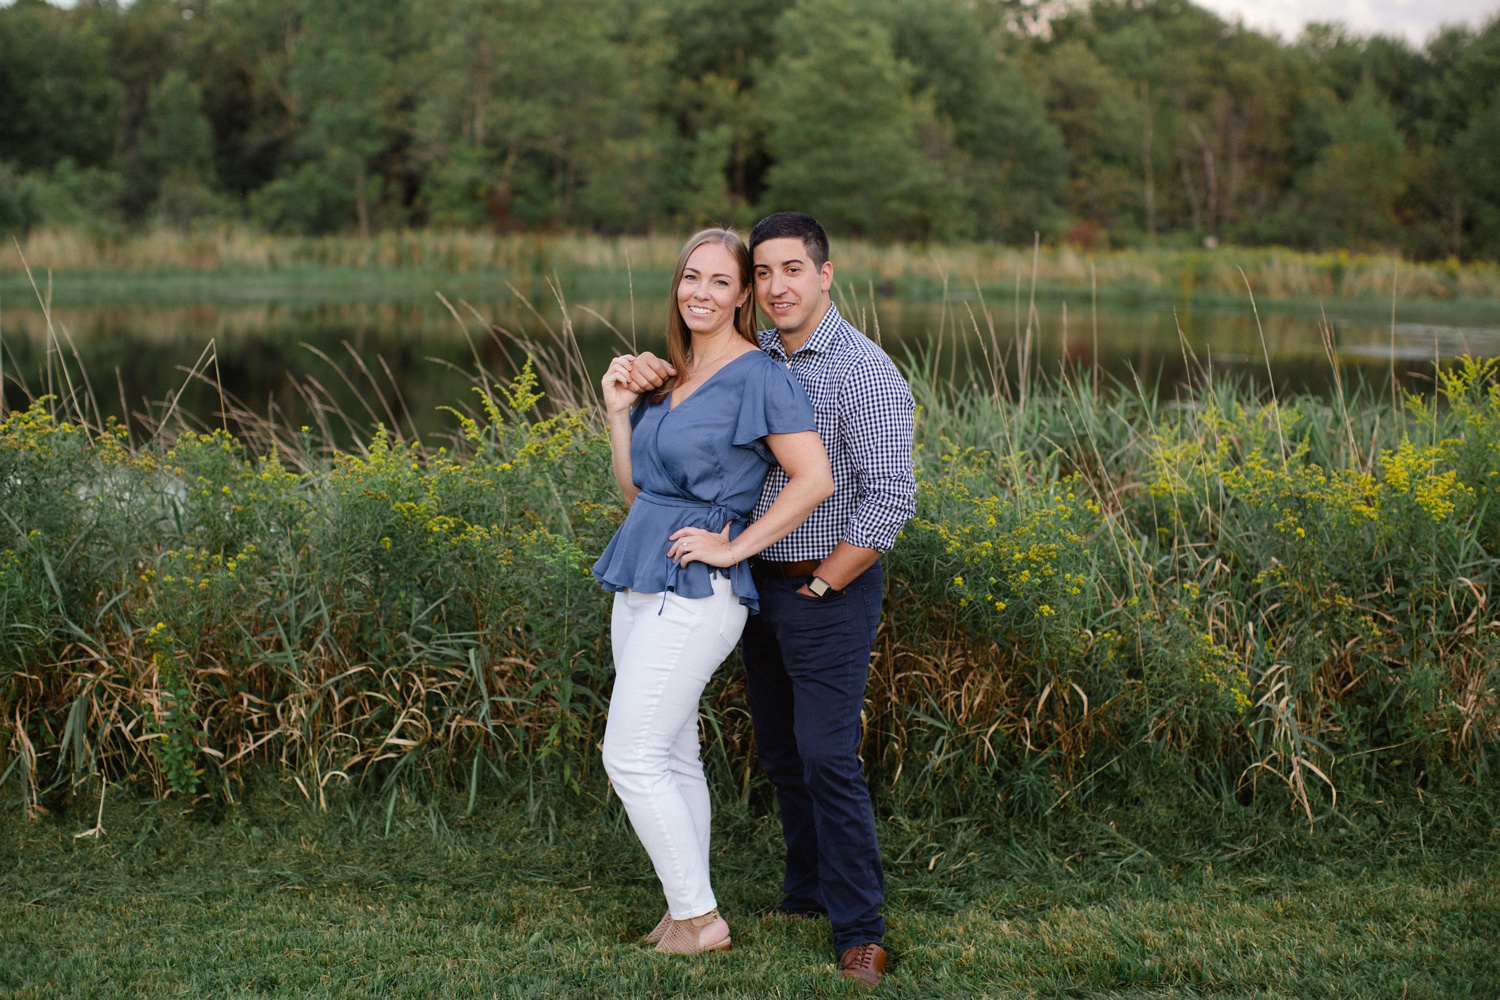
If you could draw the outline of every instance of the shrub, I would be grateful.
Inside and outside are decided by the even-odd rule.
[[[1008,396],[950,398],[919,378],[918,513],[887,560],[891,592],[871,679],[865,757],[880,793],[914,808],[968,813],[990,808],[1035,816],[1106,793],[1136,795],[1168,787],[1205,797],[1292,803],[1311,820],[1344,795],[1372,797],[1443,778],[1479,782],[1500,729],[1495,630],[1485,610],[1495,573],[1493,493],[1500,415],[1493,363],[1466,360],[1442,375],[1437,399],[1277,402],[1219,383],[1171,404],[1063,382]],[[574,408],[547,412],[530,364],[510,384],[481,392],[474,415],[456,410],[453,444],[433,451],[381,430],[360,450],[335,454],[307,433],[257,455],[224,431],[132,448],[121,431],[60,419],[46,399],[0,424],[0,775],[18,776],[31,808],[94,772],[151,786],[160,795],[232,794],[248,766],[274,765],[314,800],[334,781],[392,790],[410,779],[480,783],[522,774],[575,787],[594,769],[610,681],[607,606],[587,568],[622,518],[599,415]],[[706,722],[722,757],[738,769],[750,743],[742,692],[732,680],[708,693]]]

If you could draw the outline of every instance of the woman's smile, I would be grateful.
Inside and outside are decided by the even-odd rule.
[[[705,243],[694,250],[687,262],[677,289],[677,301],[684,323],[694,335],[706,334],[713,335],[730,329],[734,322],[736,311],[748,301],[749,289],[743,285],[736,259],[722,244]]]

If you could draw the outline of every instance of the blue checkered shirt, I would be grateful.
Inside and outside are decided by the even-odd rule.
[[[835,494],[819,505],[801,526],[760,553],[763,559],[786,562],[825,558],[841,539],[859,547],[888,551],[904,524],[915,512],[915,484],[912,458],[914,403],[909,387],[882,349],[843,319],[833,305],[800,350],[788,357],[775,328],[758,334],[762,348],[774,359],[787,366],[806,391],[814,407],[818,432],[830,458]],[[780,467],[771,468],[753,516],[762,517],[789,479]]]

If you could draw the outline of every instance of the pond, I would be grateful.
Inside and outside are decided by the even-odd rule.
[[[529,303],[504,292],[454,302],[452,311],[436,295],[343,301],[245,294],[185,304],[97,304],[55,307],[51,337],[39,306],[7,301],[0,323],[7,405],[24,405],[27,393],[92,394],[102,414],[127,418],[137,430],[160,419],[170,407],[206,428],[220,425],[225,404],[296,426],[318,405],[342,437],[384,421],[425,434],[453,428],[454,418],[439,407],[472,405],[474,376],[481,364],[492,378],[506,378],[526,356],[521,339],[575,360],[591,386],[612,355],[635,346],[660,351],[665,301],[610,297]],[[1064,368],[1164,394],[1207,372],[1239,378],[1264,390],[1269,376],[1279,392],[1329,393],[1336,367],[1345,384],[1383,391],[1392,375],[1413,390],[1429,386],[1434,364],[1464,354],[1500,356],[1500,314],[1456,321],[1417,304],[1398,306],[1393,324],[1389,304],[1323,309],[1316,304],[1261,303],[1258,321],[1249,301],[1204,307],[1163,301],[1089,303],[1088,296],[1039,295],[1028,327],[1028,301],[982,301],[977,293],[944,301],[875,300],[839,287],[840,306],[908,371],[921,369],[961,391],[988,391],[998,378],[1016,379],[1020,368],[1054,377]]]

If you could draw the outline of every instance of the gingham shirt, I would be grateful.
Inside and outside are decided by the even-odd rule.
[[[818,432],[830,458],[835,494],[819,505],[801,526],[760,553],[763,559],[784,562],[826,558],[839,541],[882,551],[890,550],[904,524],[915,512],[915,484],[912,459],[914,404],[909,387],[882,349],[841,318],[836,306],[832,306],[802,347],[788,358],[775,328],[758,334],[762,348],[775,360],[787,366],[806,391],[814,407]],[[789,479],[781,467],[772,467],[753,515],[762,517]]]

